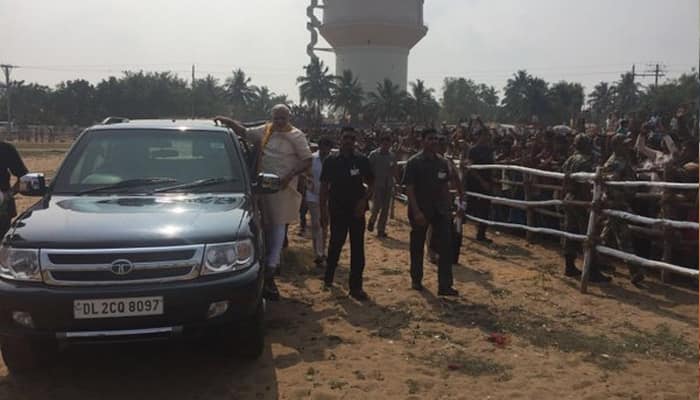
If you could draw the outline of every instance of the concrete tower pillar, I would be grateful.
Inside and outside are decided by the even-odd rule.
[[[345,70],[351,70],[360,81],[365,92],[375,91],[378,83],[387,78],[405,90],[407,85],[408,57],[410,51],[428,32],[423,20],[423,0],[325,0],[323,23],[320,28],[321,34],[332,46],[336,54],[336,74],[340,75]]]

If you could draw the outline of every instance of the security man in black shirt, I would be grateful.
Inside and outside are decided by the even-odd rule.
[[[15,147],[11,144],[0,140],[0,241],[10,228],[12,219],[16,214],[16,207],[13,195],[18,190],[19,182],[19,178],[12,187],[10,183],[11,174],[18,178],[24,176],[28,171],[19,154]]]
[[[355,152],[355,146],[357,135],[353,127],[343,127],[341,134],[340,154],[328,158],[324,161],[320,179],[321,183],[320,202],[322,227],[327,227],[330,218],[330,237],[326,270],[324,280],[325,288],[331,288],[342,248],[349,232],[351,249],[351,264],[349,282],[350,295],[357,300],[363,301],[369,299],[362,286],[365,261],[364,246],[365,214],[368,210],[368,201],[372,196],[374,176],[368,158]]]
[[[451,207],[449,187],[450,180],[454,183],[456,187],[460,187],[459,177],[454,173],[454,169],[450,168],[446,159],[437,154],[438,138],[436,130],[431,128],[423,131],[422,136],[423,150],[409,159],[406,165],[403,182],[406,187],[409,201],[408,215],[411,226],[410,241],[410,249],[412,288],[419,291],[423,289],[422,283],[425,239],[428,226],[432,226],[435,236],[440,239],[437,245],[439,258],[438,267],[438,296],[457,296],[458,292],[453,287],[451,229]]]

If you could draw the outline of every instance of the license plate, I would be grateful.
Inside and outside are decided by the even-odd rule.
[[[159,315],[163,314],[163,297],[141,297],[139,298],[120,298],[106,299],[74,300],[74,319],[118,318],[144,316]]]

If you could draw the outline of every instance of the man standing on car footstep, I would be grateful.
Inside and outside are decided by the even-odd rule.
[[[279,300],[279,293],[274,280],[274,274],[279,267],[286,231],[286,224],[295,223],[298,219],[302,196],[297,190],[298,176],[311,167],[312,155],[307,139],[304,133],[290,124],[291,111],[286,105],[280,104],[272,108],[272,121],[260,127],[247,129],[238,122],[226,117],[216,117],[215,120],[232,129],[235,133],[251,142],[258,150],[257,166],[259,172],[272,173],[281,177],[281,190],[273,194],[260,195],[267,250],[266,262],[267,262],[264,296],[269,300]]]
[[[350,279],[349,284],[350,296],[360,301],[368,300],[368,296],[363,289],[363,272],[365,265],[364,243],[365,215],[368,210],[368,201],[372,197],[374,177],[369,161],[367,157],[355,151],[356,133],[353,127],[344,127],[341,132],[340,153],[325,160],[321,175],[321,185],[320,202],[322,226],[327,226],[330,221],[330,237],[324,285],[325,290],[332,287],[335,273],[343,246],[349,233],[350,237],[351,257]]]

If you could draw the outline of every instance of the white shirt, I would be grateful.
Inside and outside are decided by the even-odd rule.
[[[320,153],[318,151],[312,154],[312,162],[310,178],[306,190],[306,202],[318,203],[319,201],[321,183],[320,180],[322,170],[323,162],[320,157]]]

